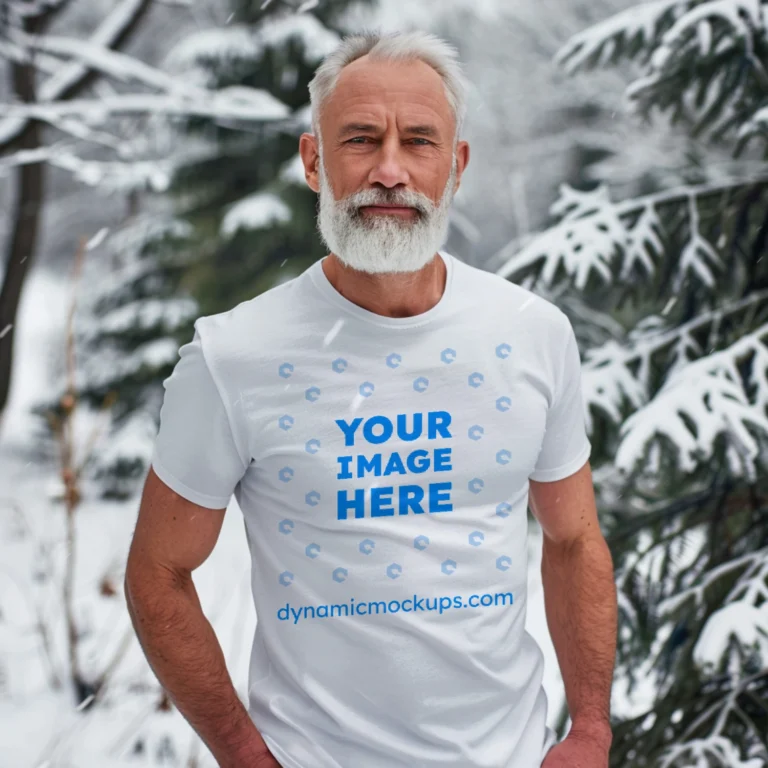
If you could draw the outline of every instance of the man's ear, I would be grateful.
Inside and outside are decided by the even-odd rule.
[[[319,150],[316,136],[309,133],[304,133],[300,136],[299,145],[299,152],[305,171],[305,177],[308,185],[314,192],[318,193],[320,189],[319,176]]]
[[[457,174],[455,188],[454,192],[459,190],[462,176],[469,162],[470,156],[470,149],[467,141],[461,141],[457,143],[456,151],[457,163]]]

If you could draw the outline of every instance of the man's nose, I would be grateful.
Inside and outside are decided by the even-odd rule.
[[[392,188],[400,184],[406,185],[410,182],[410,177],[406,168],[399,139],[392,141],[383,141],[379,150],[376,154],[374,164],[369,174],[368,181],[371,185],[378,183],[388,188]]]

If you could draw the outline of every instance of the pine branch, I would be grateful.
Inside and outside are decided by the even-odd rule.
[[[660,605],[660,610],[665,614],[670,614],[677,610],[683,603],[692,598],[697,606],[701,604],[704,598],[704,594],[709,587],[725,575],[744,566],[750,566],[754,567],[761,566],[764,573],[768,567],[768,547],[767,547],[731,560],[710,570],[700,584],[680,592],[664,600]],[[745,568],[745,574],[750,574],[749,568]]]
[[[613,340],[585,352],[582,367],[582,379],[585,416],[588,432],[592,433],[594,426],[590,409],[594,408],[605,415],[614,424],[621,424],[625,418],[624,405],[627,401],[635,411],[650,400],[652,360],[674,348],[669,373],[673,372],[689,364],[690,356],[697,357],[705,353],[695,338],[709,327],[710,338],[725,320],[744,314],[743,325],[749,327],[758,308],[768,303],[768,288],[723,307],[701,313],[695,319],[667,331],[656,331],[623,345]],[[763,403],[759,398],[755,407],[760,407]]]
[[[768,402],[768,323],[737,341],[726,349],[682,366],[672,373],[651,402],[631,415],[622,425],[621,440],[614,462],[621,471],[630,473],[645,462],[646,449],[663,438],[676,448],[671,458],[673,466],[686,473],[692,473],[697,467],[713,459],[716,438],[725,438],[731,473],[755,480],[761,458],[758,444],[747,428],[747,424],[768,435],[768,418],[761,403]],[[748,382],[743,379],[738,366],[748,360],[752,360],[752,379]],[[751,396],[749,392],[754,387],[758,394]]]
[[[737,135],[737,151],[742,151],[748,140],[758,134],[763,134],[768,135],[768,106],[762,106],[741,127]]]
[[[563,275],[574,282],[576,289],[585,290],[588,278],[593,274],[606,285],[642,274],[649,278],[655,274],[655,260],[664,250],[661,240],[664,230],[659,213],[667,207],[676,208],[684,204],[688,213],[689,239],[674,279],[674,290],[678,290],[683,279],[691,273],[711,288],[715,285],[711,269],[700,258],[701,253],[716,261],[717,256],[713,248],[700,234],[697,206],[710,198],[722,196],[751,184],[768,186],[768,173],[756,173],[743,178],[723,183],[681,187],[613,204],[604,185],[591,192],[580,192],[566,185],[560,187],[560,198],[552,205],[551,214],[563,217],[559,223],[532,238],[518,251],[519,241],[504,246],[492,259],[504,265],[496,272],[506,279],[523,272],[541,262],[540,279],[550,287]]]
[[[571,38],[554,58],[568,72],[616,63],[622,58],[639,59],[644,73],[628,87],[626,94],[635,107],[647,114],[653,109],[662,112],[671,109],[673,121],[684,117],[694,124],[694,134],[703,133],[708,127],[713,137],[729,134],[755,99],[765,95],[768,84],[768,73],[763,62],[768,44],[764,19],[765,5],[758,0],[662,0],[633,7]],[[745,137],[755,132],[751,127],[737,133],[737,152]],[[723,79],[714,87],[714,81],[719,75]]]
[[[665,760],[661,763],[662,768],[672,766],[674,762],[685,754],[690,753],[692,757],[701,753],[702,746],[709,742],[715,744],[718,750],[730,760],[734,759],[738,762],[727,762],[723,761],[722,765],[744,766],[746,768],[762,768],[757,761],[741,762],[732,743],[721,736],[728,716],[737,705],[738,697],[747,692],[747,688],[754,683],[768,678],[768,671],[763,670],[739,681],[723,700],[717,700],[692,722],[683,734],[680,743],[669,748]],[[688,740],[699,727],[712,717],[717,712],[717,719],[712,730],[706,739],[696,739]]]
[[[690,0],[655,0],[623,11],[605,20],[574,36],[556,53],[555,62],[571,74],[582,68],[594,67],[612,60],[616,51],[622,49],[641,51],[657,37],[665,27],[669,27],[684,7],[689,5]]]

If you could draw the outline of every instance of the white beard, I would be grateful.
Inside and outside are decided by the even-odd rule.
[[[417,192],[404,190],[365,189],[336,202],[325,170],[323,158],[320,152],[319,173],[320,184],[318,226],[321,237],[328,248],[343,264],[358,271],[375,274],[388,273],[405,273],[418,271],[429,263],[446,240],[449,226],[449,206],[453,199],[457,165],[455,152],[452,161],[451,171],[439,204],[435,205],[427,196]],[[419,216],[414,222],[394,216],[379,215],[365,219],[359,212],[360,207],[383,203],[408,206],[418,209]]]

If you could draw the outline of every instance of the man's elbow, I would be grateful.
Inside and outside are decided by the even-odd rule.
[[[187,589],[187,583],[191,578],[191,574],[168,568],[160,564],[130,553],[126,565],[124,581],[124,591],[129,610],[139,608],[144,611],[150,610],[156,605],[162,604],[165,600],[165,596],[170,592]]]
[[[544,535],[542,565],[549,561],[568,563],[584,558],[594,564],[602,562],[610,565],[612,570],[612,556],[607,541],[598,527],[588,527],[576,533],[556,539]]]

